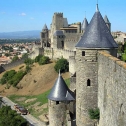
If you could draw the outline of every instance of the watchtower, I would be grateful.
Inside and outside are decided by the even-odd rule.
[[[41,47],[48,47],[49,46],[49,42],[48,39],[49,41],[48,33],[48,29],[46,23],[43,28],[41,34],[40,32],[41,40]]]
[[[67,126],[66,121],[66,120],[67,104],[71,101],[75,100],[73,95],[72,95],[70,90],[68,88],[65,82],[60,74],[59,72],[59,75],[52,89],[51,90],[50,94],[48,95],[49,103],[49,122],[50,124],[48,125],[53,126]]]
[[[108,29],[100,12],[99,13],[98,5],[97,5],[95,14],[94,15],[92,19],[85,32],[79,41],[76,46],[76,58],[75,56],[76,62],[76,125],[79,126],[94,126],[95,124],[95,122],[89,118],[88,111],[89,109],[98,107],[98,55],[98,51],[102,50],[110,53],[114,51],[113,55],[116,55],[117,48],[117,44],[116,43],[111,35],[110,30]]]

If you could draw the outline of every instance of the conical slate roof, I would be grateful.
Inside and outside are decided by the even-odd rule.
[[[84,18],[82,25],[82,30],[86,30],[87,26],[88,26],[88,22],[86,18]]]
[[[71,94],[71,92],[67,86],[61,75],[59,73],[59,75],[52,89],[51,90],[50,94],[48,95],[48,99],[55,101],[70,101],[75,100],[73,94]]]
[[[106,14],[104,18],[105,23],[110,23]]]
[[[102,18],[100,11],[99,13],[98,5],[97,5],[95,14],[94,15],[92,19],[85,32],[79,41],[76,45],[75,47],[78,48],[116,48],[118,47],[111,34],[110,31],[106,25],[104,20],[103,17]]]
[[[42,30],[44,30],[48,29],[46,24],[45,24]]]

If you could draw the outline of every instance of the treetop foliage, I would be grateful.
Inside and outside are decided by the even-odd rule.
[[[60,72],[63,73],[69,71],[69,63],[66,59],[62,58],[57,61],[55,66],[54,67],[55,70],[58,74],[60,68]]]
[[[22,117],[18,114],[17,113],[17,112],[11,109],[10,106],[2,106],[4,107],[0,108],[0,126],[28,126],[28,122]]]

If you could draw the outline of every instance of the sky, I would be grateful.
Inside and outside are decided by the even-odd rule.
[[[56,12],[62,12],[65,19],[66,17],[67,19],[69,24],[77,22],[82,22],[85,16],[87,16],[86,17],[89,23],[95,12],[97,1],[98,1],[99,10],[103,17],[106,15],[111,23],[111,31],[119,31],[126,32],[126,0],[0,0],[0,32],[6,32],[21,31],[38,30],[42,30],[44,24],[47,24],[47,26],[50,30],[50,25],[52,21],[53,14]]]

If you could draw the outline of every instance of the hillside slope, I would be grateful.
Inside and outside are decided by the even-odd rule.
[[[22,80],[19,82],[18,87],[21,87],[21,89],[18,89],[11,86],[9,89],[6,89],[7,86],[5,85],[0,85],[0,95],[9,95],[13,94],[20,95],[35,95],[40,94],[50,89],[53,85],[55,81],[58,76],[59,75],[55,72],[54,67],[55,63],[45,64],[47,65],[41,65],[41,66],[36,63],[35,63],[32,68],[31,72],[24,76]],[[69,78],[69,74],[68,72],[62,75],[64,79]],[[24,64],[17,67],[11,69],[13,69],[18,70],[20,66],[25,66]],[[0,79],[2,77],[3,73],[0,75]]]

